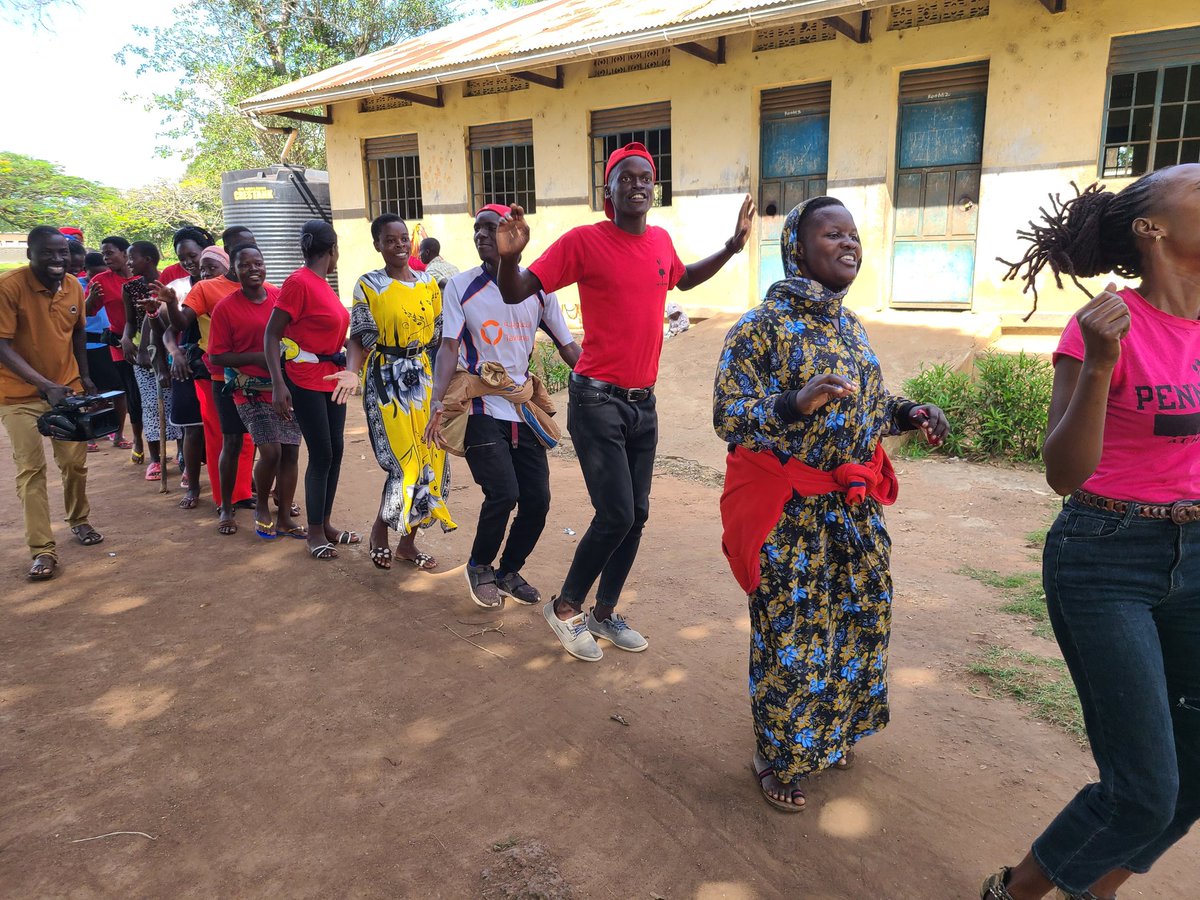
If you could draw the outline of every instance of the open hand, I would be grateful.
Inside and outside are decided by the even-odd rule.
[[[510,214],[502,219],[496,230],[496,246],[501,257],[507,258],[518,257],[528,244],[530,233],[523,209],[520,205],[512,204],[510,208]]]
[[[332,399],[335,403],[343,405],[347,403],[350,396],[358,395],[361,391],[360,382],[358,374],[349,370],[343,369],[338,372],[325,376],[323,380],[335,382]]]
[[[433,447],[437,447],[441,449],[446,449],[445,441],[441,432],[441,424],[444,411],[440,408],[435,408],[431,413],[428,423],[424,432],[423,439],[426,444]]]
[[[272,388],[272,404],[277,412],[284,421],[291,421],[293,418],[293,411],[291,394],[288,388],[282,383],[273,383]]]
[[[1124,300],[1116,293],[1118,286],[1110,281],[1106,288],[1075,314],[1085,346],[1084,361],[1107,368],[1114,367],[1120,356],[1120,343],[1129,331],[1131,323],[1129,310]]]
[[[729,248],[735,252],[740,252],[745,246],[749,238],[753,219],[756,213],[756,206],[752,197],[747,193],[743,200],[738,216],[734,234],[728,243]]]
[[[796,411],[803,415],[810,415],[826,403],[853,394],[857,391],[857,386],[844,377],[832,374],[821,374],[808,381],[795,398],[794,405]]]
[[[152,304],[156,305],[157,303],[174,304],[178,304],[178,298],[176,293],[173,288],[167,286],[156,280],[149,285],[153,290],[153,301],[149,298],[144,302],[148,312]]]

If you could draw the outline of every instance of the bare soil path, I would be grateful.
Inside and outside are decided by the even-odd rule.
[[[856,769],[813,780],[805,814],[779,815],[761,800],[748,770],[752,741],[745,685],[749,619],[719,551],[718,491],[702,479],[667,475],[656,479],[652,514],[625,609],[652,644],[643,655],[609,650],[600,665],[578,664],[559,651],[537,608],[511,608],[492,616],[469,603],[461,570],[481,495],[459,462],[452,504],[461,529],[454,534],[427,533],[422,544],[442,561],[441,574],[371,568],[364,545],[329,563],[311,561],[298,540],[258,541],[246,511],[238,535],[221,538],[209,507],[178,511],[179,490],[163,498],[118,451],[91,456],[90,495],[104,544],[80,548],[61,524],[63,571],[50,584],[27,584],[18,505],[7,486],[0,503],[0,790],[0,894],[7,897],[334,897],[831,898],[971,898],[986,871],[1017,859],[1034,834],[1092,773],[1090,758],[1069,735],[1030,720],[1015,704],[974,694],[966,666],[989,643],[1054,651],[1022,622],[999,612],[999,595],[955,571],[964,565],[1020,572],[1036,566],[1024,535],[1046,524],[1054,505],[1037,473],[942,461],[900,462],[901,500],[889,513],[897,584],[891,662],[893,725],[862,746]],[[556,454],[550,522],[526,575],[547,594],[556,589],[591,512],[576,463]],[[364,531],[382,484],[357,413],[352,413],[337,521]],[[1121,897],[1184,898],[1200,880],[1200,855],[1194,834]],[[12,485],[12,463],[0,433],[0,483]],[[143,831],[91,841],[72,842],[115,831]]]

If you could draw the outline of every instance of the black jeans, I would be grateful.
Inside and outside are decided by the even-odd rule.
[[[655,396],[633,403],[571,382],[569,389],[568,427],[595,513],[577,548],[559,598],[580,608],[598,577],[599,583],[596,598],[600,605],[615,606],[635,558],[649,510],[649,501],[658,431]]]
[[[294,414],[301,431],[308,454],[308,463],[304,478],[306,515],[309,527],[319,526],[330,519],[337,489],[344,448],[344,429],[348,407],[332,402],[332,392],[314,391],[298,387],[289,382],[288,386],[291,393]]]
[[[491,565],[500,549],[512,509],[517,509],[500,562],[499,570],[506,573],[520,572],[543,531],[550,502],[549,472],[546,451],[528,425],[495,419],[485,414],[469,415],[464,443],[466,459],[474,479],[484,493],[476,535],[471,552],[471,563],[477,565]]]

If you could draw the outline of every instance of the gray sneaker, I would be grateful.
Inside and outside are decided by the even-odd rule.
[[[519,573],[507,573],[502,575],[496,574],[496,584],[500,593],[506,597],[524,605],[533,605],[541,600],[540,592],[526,581]]]
[[[621,649],[632,652],[640,652],[648,648],[648,642],[640,633],[630,627],[621,616],[614,612],[606,621],[600,621],[595,618],[592,610],[588,611],[586,627],[594,637],[606,639]]]
[[[565,621],[558,618],[554,610],[554,601],[553,599],[543,607],[544,617],[568,653],[583,661],[599,661],[603,656],[603,652],[589,631],[582,612]]]
[[[504,597],[496,585],[494,569],[490,566],[473,566],[469,564],[464,568],[471,597],[475,604],[486,609],[494,609],[504,606]]]

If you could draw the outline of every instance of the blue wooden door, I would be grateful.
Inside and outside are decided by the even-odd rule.
[[[771,284],[783,277],[780,249],[780,233],[787,213],[801,201],[824,194],[826,187],[829,133],[829,82],[763,92],[762,98],[760,134],[759,245],[758,297],[762,297]]]
[[[892,306],[950,308],[969,308],[972,297],[987,83],[987,65],[974,65],[906,74],[902,77],[896,176],[894,193],[895,213],[891,300]]]

